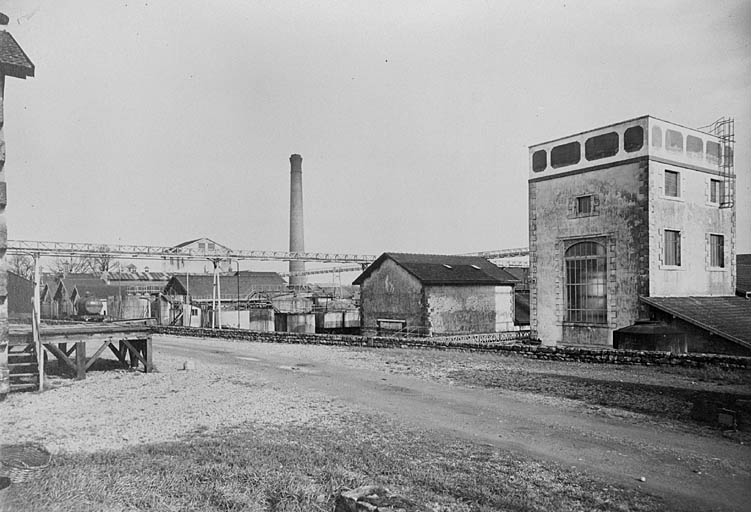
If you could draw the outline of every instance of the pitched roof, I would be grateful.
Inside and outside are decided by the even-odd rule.
[[[467,285],[471,284],[504,285],[517,283],[519,281],[513,276],[484,258],[475,256],[439,255],[399,253],[384,253],[369,266],[352,284],[361,284],[376,269],[389,258],[415,277],[424,285]]]
[[[35,70],[34,65],[18,44],[11,34],[4,30],[0,30],[0,71],[6,75],[24,79],[29,76],[33,77]]]
[[[738,254],[736,257],[736,293],[739,295],[744,296],[751,293],[751,254]]]
[[[287,284],[279,274],[274,272],[257,272],[243,271],[238,274],[220,274],[220,286],[223,297],[231,296],[236,297],[239,289],[239,296],[244,297],[258,291],[280,290],[285,289]],[[213,295],[213,274],[177,274],[170,279],[165,288],[165,293],[174,293],[178,295],[186,295],[188,291],[192,297],[209,297]]]
[[[93,274],[84,274],[72,273],[65,276],[61,281],[66,291],[72,295],[75,289],[78,291],[78,295],[82,297],[86,296],[87,294],[97,298],[104,299],[111,296],[121,296],[125,294],[126,288],[115,285],[109,285],[98,276]]]
[[[224,245],[218,243],[208,238],[204,237],[200,238],[186,241],[171,247],[172,250],[178,250],[189,246],[196,243],[204,243],[208,244],[209,243],[214,244],[217,249],[221,249],[229,251],[231,249]]]
[[[751,301],[737,296],[713,296],[711,297],[640,297],[641,301],[658,309],[724,338],[751,349]]]
[[[171,276],[169,274],[162,272],[105,272],[102,276],[103,279],[110,282],[115,281],[161,281],[166,283]]]

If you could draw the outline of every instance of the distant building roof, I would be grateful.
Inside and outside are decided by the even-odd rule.
[[[745,296],[751,293],[751,254],[738,254],[736,257],[736,292],[738,295]]]
[[[103,281],[100,276],[93,274],[83,274],[74,273],[67,274],[60,281],[71,298],[76,289],[79,297],[84,297],[88,295],[96,298],[103,299],[113,296],[123,296],[125,293],[125,288],[117,285],[110,285]]]
[[[202,237],[204,238],[200,238],[191,240],[183,242],[172,247],[171,249],[175,249],[175,250],[184,248],[197,243],[214,244],[216,249],[221,249],[229,251],[231,249],[224,245],[218,243],[208,238]]]
[[[386,260],[390,259],[403,268],[425,285],[467,285],[471,284],[504,285],[514,284],[519,281],[513,276],[484,258],[475,256],[437,255],[401,253],[384,253],[369,266],[352,284],[360,285],[376,269]]]
[[[711,297],[640,297],[641,301],[649,305],[699,327],[711,333],[737,343],[747,348],[751,348],[751,300],[734,296],[713,296]]]
[[[33,77],[35,69],[34,65],[18,44],[11,34],[4,30],[0,30],[0,71],[6,75],[24,79],[29,76]]]
[[[258,291],[286,291],[287,284],[281,276],[274,272],[254,272],[244,271],[239,274],[220,274],[220,284],[222,297],[237,297],[239,292],[240,297],[246,297]],[[165,288],[165,294],[190,295],[196,298],[207,298],[213,296],[213,274],[176,274],[170,279]]]
[[[166,282],[170,279],[171,275],[163,272],[106,272],[102,274],[102,279],[109,282],[116,281],[161,281]]]

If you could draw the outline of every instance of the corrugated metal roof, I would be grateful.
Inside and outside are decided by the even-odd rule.
[[[11,34],[3,30],[0,33],[0,69],[6,75],[24,79],[29,76],[33,77],[35,70],[34,65],[18,44]]]
[[[352,284],[360,284],[387,259],[392,260],[416,278],[425,285],[467,285],[472,284],[505,285],[514,284],[519,281],[513,276],[484,258],[475,256],[439,255],[399,253],[384,253],[363,272]]]
[[[70,298],[76,289],[79,296],[84,297],[88,295],[92,297],[103,299],[113,296],[121,296],[125,294],[126,288],[121,286],[113,285],[109,285],[105,282],[99,276],[91,274],[67,274],[61,281]]]
[[[162,281],[166,283],[170,278],[170,274],[162,272],[105,272],[102,277],[106,280],[111,282],[114,281]]]
[[[238,296],[238,287],[240,296],[246,296],[260,290],[276,287],[282,288],[287,284],[279,274],[272,272],[252,272],[242,271],[238,277],[237,273],[220,275],[220,285],[223,296]],[[188,293],[195,297],[210,297],[213,293],[213,274],[179,274],[173,276],[166,285],[165,294],[185,295]]]
[[[751,349],[751,301],[737,296],[718,296],[716,297],[640,297],[641,301],[649,305],[724,338],[742,345]]]

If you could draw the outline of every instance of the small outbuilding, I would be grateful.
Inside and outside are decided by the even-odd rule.
[[[501,332],[514,330],[514,286],[519,280],[483,257],[395,253],[383,253],[352,283],[361,287],[361,327],[364,334],[385,334],[392,333],[422,335],[468,334]]]

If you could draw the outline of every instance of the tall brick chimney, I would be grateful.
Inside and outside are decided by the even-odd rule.
[[[290,215],[289,252],[304,252],[303,202],[302,181],[302,157],[298,154],[294,154],[290,156],[291,171],[290,178]],[[301,261],[290,261],[289,266],[290,273],[305,271],[305,263]],[[305,276],[294,276],[289,277],[289,284],[293,286],[301,286],[306,284],[306,280]]]

